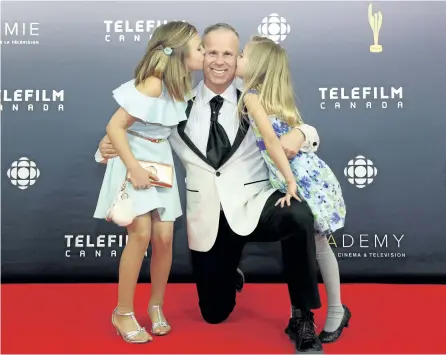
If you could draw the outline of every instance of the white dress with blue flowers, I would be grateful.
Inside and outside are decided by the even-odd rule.
[[[334,174],[325,162],[318,157],[315,153],[309,153],[299,152],[290,162],[291,167],[297,183],[299,195],[307,202],[314,216],[316,233],[327,236],[344,226],[346,213],[346,207],[343,200],[341,187]],[[284,178],[267,152],[263,139],[253,119],[250,117],[251,126],[256,137],[256,142],[267,165],[269,170],[269,176],[271,184],[274,188],[284,193],[287,191],[287,186]],[[273,116],[269,116],[270,121],[275,132],[278,137],[289,132],[292,128],[286,123]]]
[[[167,140],[173,128],[181,121],[186,120],[185,110],[186,103],[173,101],[168,94],[164,86],[162,93],[159,98],[148,97],[136,89],[134,80],[130,80],[113,91],[113,95],[118,104],[137,120],[127,129],[148,138],[163,140],[157,143],[141,138],[131,134],[127,134],[130,147],[136,159],[157,162],[172,165],[174,164],[172,152],[170,144]],[[142,215],[156,209],[162,221],[173,221],[182,215],[182,211],[176,178],[175,175],[172,188],[154,187],[142,190],[135,190],[129,181],[126,186],[126,190],[137,214]],[[94,215],[95,218],[104,219],[110,207],[117,195],[125,179],[127,171],[126,167],[120,158],[116,157],[108,160],[107,166]]]

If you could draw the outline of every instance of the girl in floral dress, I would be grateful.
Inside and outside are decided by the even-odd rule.
[[[271,186],[287,195],[277,202],[283,206],[290,197],[287,191],[287,184],[282,173],[271,158],[270,154],[275,156],[278,152],[273,152],[271,148],[267,149],[263,136],[273,133],[279,138],[293,129],[298,129],[303,122],[295,104],[294,95],[286,52],[281,46],[266,38],[255,36],[245,47],[244,51],[239,55],[237,67],[237,76],[244,79],[244,90],[239,104],[241,110],[246,107],[252,130],[256,136],[257,144],[269,169]],[[327,164],[314,153],[300,152],[289,162],[296,181],[300,198],[307,202],[313,213],[315,222],[317,259],[326,289],[328,298],[328,310],[326,323],[323,331],[319,336],[322,342],[333,342],[341,335],[343,328],[347,326],[351,315],[349,309],[341,303],[339,270],[337,261],[327,239],[334,231],[344,227],[346,211],[340,184]]]

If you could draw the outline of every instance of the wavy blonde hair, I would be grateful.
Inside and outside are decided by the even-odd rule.
[[[243,97],[251,90],[256,90],[259,96],[259,100],[268,115],[277,115],[277,117],[291,126],[296,126],[303,124],[303,120],[296,106],[294,93],[287,54],[283,48],[271,40],[267,38],[259,36],[253,36],[247,46],[249,59],[247,63],[244,79],[244,89],[239,104],[240,110],[243,110]]]
[[[188,52],[188,42],[197,32],[196,28],[192,25],[186,22],[178,21],[173,21],[160,26],[154,31],[153,35],[148,44],[146,52],[135,69],[135,85],[142,83],[151,76],[155,76],[163,80],[165,86],[170,96],[177,101],[185,101],[185,96],[190,94],[192,89],[192,74],[187,70],[186,63],[186,59]],[[164,53],[164,49],[170,47],[172,50],[171,56]]]

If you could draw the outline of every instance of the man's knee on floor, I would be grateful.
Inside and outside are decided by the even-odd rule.
[[[207,323],[213,324],[217,324],[221,323],[227,319],[232,312],[232,311],[234,307],[223,307],[220,305],[214,305],[209,307],[206,307],[200,306],[200,310],[203,318]]]

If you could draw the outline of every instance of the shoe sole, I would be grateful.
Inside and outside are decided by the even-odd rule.
[[[297,351],[294,353],[299,354],[324,354],[324,352],[322,351],[317,351],[301,352]]]
[[[304,351],[298,351],[296,348],[295,354],[324,354],[324,352],[323,350],[317,351],[318,350]],[[291,336],[288,335],[288,336],[290,340],[293,344],[295,347],[296,345],[296,344],[294,340]]]

